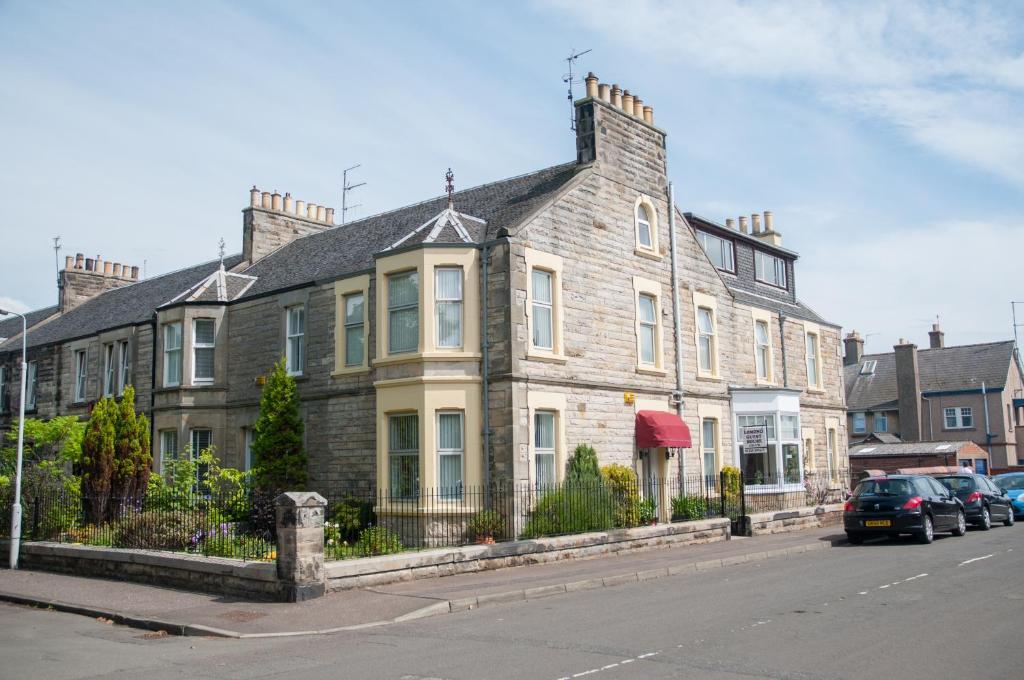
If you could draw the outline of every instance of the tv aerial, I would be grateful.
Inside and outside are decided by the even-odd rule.
[[[574,84],[579,84],[584,81],[575,78],[573,70],[575,62],[582,56],[592,51],[592,49],[587,49],[578,53],[573,47],[570,54],[566,59],[568,66],[568,72],[564,74],[562,79],[567,85],[568,90],[567,97],[570,104],[571,113],[570,120],[570,129],[575,132],[576,129],[574,99],[573,88]]]

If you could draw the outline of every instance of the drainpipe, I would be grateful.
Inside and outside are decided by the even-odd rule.
[[[680,309],[678,271],[678,255],[675,218],[674,185],[669,181],[669,217],[672,297],[674,324],[675,358],[675,365],[676,383],[674,395],[677,415],[682,419],[684,406],[683,401],[682,331]],[[680,474],[685,484],[685,454],[680,453]]]
[[[986,445],[988,453],[990,464],[992,459],[992,434],[990,433],[989,410],[988,400],[987,395],[986,384],[983,380],[982,385],[982,391],[984,407]]]
[[[780,328],[780,347],[783,371],[783,387],[788,387],[788,369],[786,353],[786,349],[784,328],[784,324],[787,318],[781,311],[778,315]]]
[[[921,399],[926,402],[928,406],[929,428],[929,441],[934,441],[933,427],[932,412],[932,404],[930,399],[926,397],[922,394]]]
[[[149,413],[151,458],[158,472],[160,470],[159,463],[156,458],[151,455],[155,444],[155,394],[157,387],[156,383],[157,369],[157,350],[158,334],[157,313],[154,311],[150,323],[152,335],[151,348],[151,373],[150,396],[150,406]],[[136,351],[136,362],[138,365],[138,352]],[[136,349],[138,346],[138,340],[136,335]]]
[[[487,283],[488,277],[489,259],[492,247],[489,242],[482,245],[481,254],[480,307],[480,325],[482,396],[482,430],[485,497],[485,508],[490,509],[491,505],[491,461],[489,411],[489,342],[487,328],[488,306]]]

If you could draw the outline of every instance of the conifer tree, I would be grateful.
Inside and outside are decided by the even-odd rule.
[[[263,388],[260,406],[260,414],[254,426],[254,438],[252,446],[254,480],[260,490],[270,493],[304,490],[308,480],[306,452],[303,447],[304,424],[299,415],[299,402],[295,380],[286,370],[284,357],[274,367]]]
[[[112,400],[104,398],[94,406],[83,438],[80,464],[82,469],[81,482],[83,495],[86,499],[86,508],[92,523],[101,523],[105,520],[111,492],[116,435],[114,422],[115,406]]]

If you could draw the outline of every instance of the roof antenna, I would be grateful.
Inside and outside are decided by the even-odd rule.
[[[446,183],[445,190],[448,195],[448,209],[452,210],[454,205],[453,198],[453,194],[455,190],[454,183],[454,175],[450,167],[448,169],[445,176]]]
[[[362,166],[357,164],[348,168],[343,171],[343,187],[341,219],[342,225],[346,224],[348,211],[361,206],[360,204],[349,206],[347,203],[347,196],[348,192],[366,184],[366,182],[362,182],[357,184],[349,184],[347,178],[349,172]]]
[[[573,84],[581,84],[582,80],[574,79],[573,68],[574,64],[578,58],[592,51],[592,49],[588,49],[578,53],[573,47],[570,54],[566,59],[568,66],[568,73],[563,75],[563,82],[568,84],[568,92],[567,97],[571,107],[570,128],[572,131],[576,131],[575,109],[574,105]]]
[[[60,285],[60,275],[59,252],[61,249],[60,241],[61,237],[57,236],[52,239],[54,244],[53,248],[55,252],[55,264],[58,276],[58,288]]]

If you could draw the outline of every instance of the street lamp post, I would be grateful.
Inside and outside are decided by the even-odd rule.
[[[24,430],[27,362],[27,321],[24,315],[16,312],[0,309],[0,316],[13,315],[22,318],[22,349],[17,450],[17,456],[15,480],[15,492],[12,506],[9,563],[9,567],[13,570],[18,568],[18,564],[21,534],[21,517],[22,513],[21,500]]]

